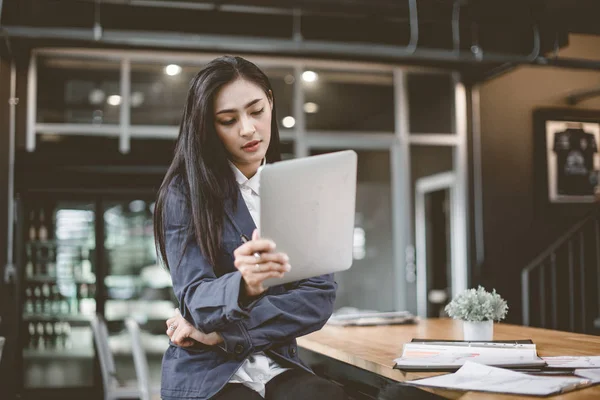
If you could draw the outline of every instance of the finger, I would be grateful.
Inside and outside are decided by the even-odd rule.
[[[273,262],[283,264],[289,263],[289,257],[284,253],[262,253],[258,259],[254,255],[248,256],[240,256],[235,258],[234,265],[236,266],[240,266],[244,264],[251,265],[258,263],[260,264],[268,262]]]
[[[264,262],[266,263],[250,264],[246,264],[244,269],[246,274],[253,274],[269,272],[279,272],[283,273],[291,271],[291,266],[286,263],[282,264],[277,262]]]
[[[285,274],[281,272],[273,271],[269,272],[259,273],[252,274],[248,279],[245,279],[247,284],[250,286],[259,288],[258,287],[266,280],[272,278],[282,278]]]
[[[260,236],[258,232],[258,229],[254,229],[253,233],[252,234],[252,240],[257,240],[261,237]]]
[[[178,326],[183,324],[184,325],[190,325],[188,321],[180,315],[177,316],[173,318],[175,318],[175,324]]]
[[[187,338],[188,339],[184,339],[181,343],[180,346],[185,347],[190,347],[194,345],[195,343],[195,341],[191,339]]]
[[[179,326],[178,326],[173,335],[171,338],[171,341],[176,344],[179,345],[187,338],[190,336],[191,332],[190,327],[183,324]]]
[[[174,317],[172,317],[167,320],[166,321],[166,325],[168,329],[169,327],[172,323],[176,322],[176,318]]]
[[[206,334],[198,330],[193,330],[190,334],[190,338],[202,343],[207,344],[206,341]]]
[[[255,252],[269,252],[274,251],[276,247],[274,242],[270,240],[266,239],[259,239],[255,240],[249,241],[243,244],[234,251],[234,256],[236,257],[244,255],[251,255]]]
[[[176,307],[175,311],[176,315],[181,316],[181,313],[178,307],[177,309]]]

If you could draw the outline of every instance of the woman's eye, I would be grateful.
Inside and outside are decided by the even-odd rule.
[[[231,124],[235,123],[235,119],[231,119],[231,120],[224,121],[220,121],[221,124],[224,125],[233,125]]]
[[[264,109],[264,106],[263,108],[259,110],[252,113],[252,115],[259,115],[263,113]]]

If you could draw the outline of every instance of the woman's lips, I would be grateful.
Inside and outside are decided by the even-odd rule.
[[[260,143],[260,141],[259,140],[255,140],[245,144],[241,149],[247,152],[254,152],[258,150]]]

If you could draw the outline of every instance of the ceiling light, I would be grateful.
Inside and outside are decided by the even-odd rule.
[[[295,82],[295,78],[292,74],[288,74],[284,77],[284,81],[285,83],[290,85],[294,83]]]
[[[282,123],[285,128],[292,128],[295,124],[295,120],[294,118],[290,116],[287,116],[283,118]]]
[[[303,108],[305,112],[310,114],[318,112],[319,108],[318,104],[317,104],[313,102],[308,102],[304,104]]]
[[[302,75],[302,79],[306,82],[314,82],[318,79],[318,75],[316,72],[308,70],[309,71],[304,71]]]
[[[117,106],[121,104],[121,96],[119,95],[112,95],[108,97],[107,102],[108,104],[113,106]]]
[[[182,69],[179,65],[173,64],[171,64],[166,67],[165,68],[165,73],[170,76],[174,76],[179,74],[180,72],[181,74]]]
[[[138,107],[142,105],[144,101],[144,94],[141,92],[133,92],[130,99],[132,108],[133,107]]]
[[[105,99],[105,93],[100,89],[93,89],[89,94],[88,99],[90,103],[90,104],[97,105],[102,104]]]

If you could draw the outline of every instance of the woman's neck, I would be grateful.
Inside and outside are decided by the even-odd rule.
[[[248,179],[250,179],[255,175],[262,163],[262,161],[261,161],[257,163],[243,164],[239,164],[235,162],[233,162],[234,164],[244,176]]]

